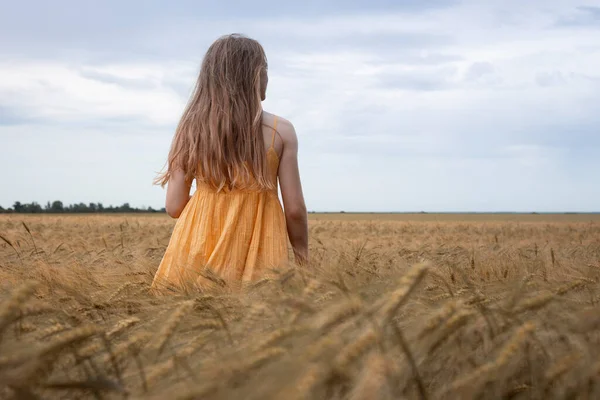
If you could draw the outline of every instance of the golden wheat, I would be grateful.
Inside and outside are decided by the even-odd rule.
[[[600,250],[600,216],[529,216],[341,215],[311,215],[310,234],[313,260],[302,268],[288,267],[240,290],[206,271],[216,287],[200,293],[193,285],[158,298],[148,290],[171,233],[174,222],[161,216],[132,215],[46,216],[0,215],[0,398],[124,398],[200,398],[210,400],[280,398],[292,399],[499,398],[525,399],[599,398],[600,386],[595,383],[600,366],[595,360],[600,352],[597,330],[600,325],[600,271],[597,267]]]
[[[386,377],[387,369],[387,362],[384,357],[377,353],[371,353],[368,357],[364,365],[361,375],[353,388],[349,398],[352,400],[372,400],[385,398],[385,392],[387,389],[387,381]]]
[[[536,326],[532,323],[528,322],[516,331],[503,348],[498,356],[494,361],[488,362],[479,367],[472,372],[461,378],[452,384],[452,389],[458,392],[468,388],[468,392],[473,395],[481,385],[494,378],[494,373],[507,364],[509,360],[513,357],[529,333],[533,331]]]
[[[279,391],[273,398],[287,399],[292,400],[308,400],[313,398],[313,390],[317,385],[327,378],[328,369],[327,366],[317,363],[312,363],[307,365],[297,378],[293,380],[291,384]]]
[[[32,296],[38,284],[34,282],[26,282],[13,291],[13,292],[9,298],[0,304],[0,335],[6,327],[11,323],[18,313],[20,307],[28,298]]]
[[[107,338],[110,338],[119,334],[123,331],[132,326],[140,322],[140,319],[136,317],[131,317],[120,321],[116,324],[109,330],[106,333]]]
[[[380,340],[379,336],[373,329],[369,328],[350,343],[343,348],[341,350],[334,360],[333,363],[335,367],[338,371],[344,371],[348,368],[350,364],[354,362],[376,345],[378,340]]]
[[[423,338],[429,333],[433,331],[452,316],[460,306],[454,302],[448,302],[432,316],[430,318],[423,327],[418,335],[419,338]]]
[[[182,318],[192,310],[194,306],[194,300],[190,300],[182,303],[175,309],[173,313],[165,324],[161,331],[157,335],[155,344],[154,346],[159,353],[163,350],[168,341],[175,331]]]
[[[390,294],[382,308],[379,312],[384,321],[391,319],[394,314],[397,310],[406,300],[413,290],[423,278],[428,268],[428,265],[424,263],[419,263],[410,268],[407,272],[401,279],[399,283],[399,288]]]

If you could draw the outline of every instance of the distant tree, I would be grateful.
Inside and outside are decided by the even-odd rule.
[[[55,213],[60,213],[64,212],[64,207],[62,201],[61,201],[55,200],[57,201],[53,201],[50,207],[50,212]]]
[[[70,205],[66,208],[68,212],[77,213],[84,213],[89,211],[88,206],[84,203],[80,203],[76,204],[72,204]]]
[[[62,201],[56,200],[52,202],[47,202],[43,207],[36,202],[28,203],[15,202],[12,208],[5,209],[0,206],[0,213],[82,213],[127,213],[150,212],[148,213],[166,212],[165,208],[157,209],[144,206],[139,208],[133,207],[128,203],[118,206],[112,206],[104,207],[102,203],[90,203],[87,205],[83,203],[64,205]]]
[[[37,202],[33,202],[28,204],[24,204],[22,207],[22,211],[20,212],[29,213],[43,213],[43,209]]]

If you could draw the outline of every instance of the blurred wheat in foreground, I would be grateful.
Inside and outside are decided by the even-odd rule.
[[[221,286],[204,292],[187,290],[160,297],[149,294],[149,285],[170,237],[173,222],[162,216],[8,216],[0,217],[0,398],[29,399],[75,398],[236,399],[498,399],[600,398],[600,308],[599,304],[600,248],[600,220],[586,220],[437,220],[425,217],[411,220],[351,221],[352,217],[311,221],[311,265],[303,270],[286,267],[237,293]]]

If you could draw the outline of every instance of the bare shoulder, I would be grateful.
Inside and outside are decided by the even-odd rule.
[[[292,123],[288,120],[284,118],[270,113],[264,112],[264,123],[272,127],[274,126],[275,118],[277,119],[277,131],[281,138],[284,143],[293,143],[297,142],[297,137],[295,129]]]
[[[278,117],[278,121],[277,130],[281,136],[284,143],[293,143],[297,142],[297,135],[294,127],[292,123],[287,119]]]

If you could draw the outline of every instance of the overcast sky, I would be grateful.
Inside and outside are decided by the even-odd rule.
[[[354,0],[316,1],[162,1],[0,0],[0,168],[3,172],[0,205],[10,207],[15,201],[44,203],[49,200],[163,207],[165,192],[151,182],[165,162],[174,130],[194,83],[203,56],[210,43],[224,33],[242,32],[260,41],[268,54],[270,79],[265,109],[291,120],[299,134],[301,174],[309,210],[392,211],[600,211],[600,1],[573,0],[487,1]]]

